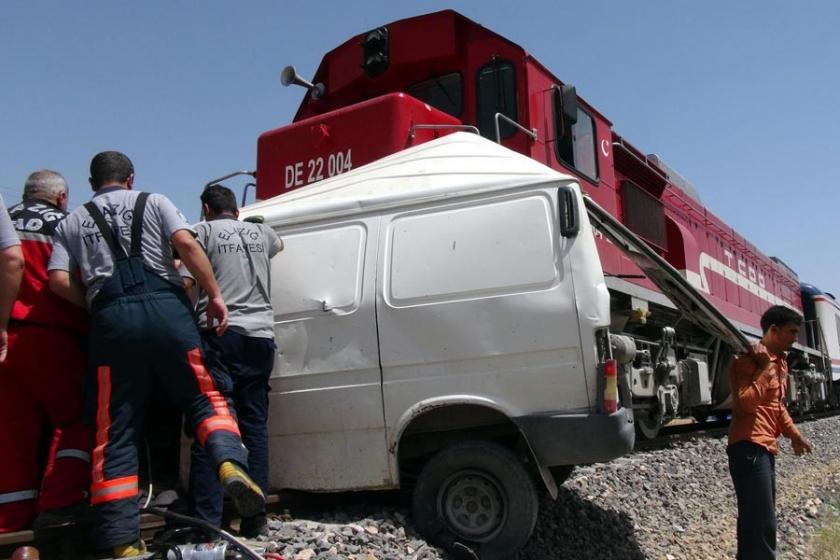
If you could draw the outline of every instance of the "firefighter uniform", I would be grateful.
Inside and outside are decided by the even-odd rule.
[[[174,263],[169,239],[177,231],[192,228],[164,195],[143,193],[116,187],[100,187],[92,201],[74,211],[60,227],[50,269],[72,271],[78,264],[91,310],[91,340],[86,404],[95,416],[96,432],[92,471],[91,502],[94,506],[95,542],[102,547],[116,547],[139,540],[138,489],[138,443],[141,439],[146,405],[153,384],[161,386],[172,400],[184,413],[198,440],[217,467],[227,460],[247,466],[247,453],[240,440],[239,429],[227,405],[205,369],[197,325]]]
[[[20,239],[25,261],[24,274],[9,324],[9,354],[6,362],[0,365],[0,472],[0,532],[19,530],[29,525],[38,511],[61,508],[82,502],[86,497],[90,476],[90,457],[93,433],[81,420],[82,380],[86,365],[84,348],[88,325],[88,312],[65,301],[51,292],[48,287],[47,266],[52,251],[55,229],[68,214],[56,206],[42,200],[30,199],[11,208],[9,212]],[[45,470],[40,458],[44,436],[49,436],[50,447]]]

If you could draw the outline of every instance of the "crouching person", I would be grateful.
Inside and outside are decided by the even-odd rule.
[[[210,369],[215,378],[234,404],[243,441],[248,450],[249,472],[265,493],[268,485],[268,436],[267,427],[269,378],[273,367],[275,352],[270,280],[270,259],[283,249],[283,243],[272,229],[260,224],[239,221],[235,196],[228,188],[213,184],[200,195],[206,220],[196,225],[198,243],[205,249],[229,312],[229,328],[220,335],[212,326],[208,312],[210,299],[203,288],[198,295],[197,313]],[[190,481],[190,504],[193,515],[218,526],[222,521],[222,490],[214,474],[206,451],[194,443]],[[266,518],[263,510],[253,517],[244,516],[239,530],[244,536],[253,537],[266,531]]]
[[[50,289],[72,302],[91,309],[91,327],[87,399],[96,428],[92,462],[91,502],[94,508],[94,539],[99,548],[110,548],[117,559],[141,555],[146,550],[140,538],[138,501],[138,441],[141,437],[151,385],[161,385],[171,400],[184,412],[223,487],[243,515],[254,516],[264,509],[264,494],[246,473],[247,457],[236,422],[205,368],[200,336],[172,254],[173,246],[208,296],[207,319],[220,335],[227,327],[227,310],[204,252],[195,242],[193,229],[165,196],[133,191],[134,171],[130,158],[118,152],[103,152],[92,158],[90,183],[95,193],[93,199],[69,215],[59,227],[49,267]],[[74,269],[80,269],[82,285],[75,281]]]

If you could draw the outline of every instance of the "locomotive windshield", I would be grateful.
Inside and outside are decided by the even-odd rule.
[[[463,81],[460,73],[453,73],[431,78],[413,85],[407,88],[407,93],[437,109],[455,117],[459,117],[463,110]]]

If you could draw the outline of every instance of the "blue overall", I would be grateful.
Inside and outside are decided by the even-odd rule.
[[[114,271],[92,302],[88,382],[86,386],[86,407],[90,415],[95,410],[96,444],[92,457],[91,503],[94,507],[94,541],[97,546],[107,548],[136,542],[139,538],[138,473],[138,446],[142,440],[147,401],[154,386],[161,386],[172,402],[185,413],[187,424],[216,467],[225,460],[247,466],[247,453],[241,441],[238,427],[224,398],[216,389],[205,367],[197,325],[184,289],[158,276],[144,264],[141,252],[142,227],[147,194],[142,192],[134,205],[130,254],[126,255],[98,208],[91,202],[85,205],[114,258]]]

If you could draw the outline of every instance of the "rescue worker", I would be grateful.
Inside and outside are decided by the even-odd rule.
[[[93,199],[69,215],[59,227],[50,264],[50,288],[78,306],[88,305],[92,313],[86,403],[94,403],[96,431],[91,484],[95,545],[112,549],[114,558],[142,555],[146,549],[140,538],[138,507],[138,440],[141,436],[146,406],[153,383],[160,385],[185,415],[200,444],[205,448],[224,488],[242,515],[256,515],[264,506],[264,494],[246,473],[247,453],[240,439],[239,429],[225,401],[215,387],[205,368],[200,338],[190,304],[174,264],[173,248],[209,296],[207,318],[220,335],[227,326],[227,310],[206,256],[194,238],[194,232],[166,196],[133,191],[134,168],[128,156],[112,150],[95,155],[90,166],[90,184],[95,193]],[[81,286],[71,273],[78,267],[81,273]]]
[[[0,196],[0,363],[6,360],[8,339],[7,329],[10,313],[18,291],[22,276],[24,265],[24,260],[20,246],[20,242],[12,224],[10,217],[3,202],[2,196]]]
[[[221,335],[216,334],[207,321],[208,296],[203,290],[199,295],[197,311],[209,368],[220,388],[233,401],[244,443],[249,451],[249,472],[265,493],[268,486],[268,435],[267,426],[269,381],[275,357],[274,316],[271,301],[271,259],[283,249],[283,242],[272,229],[261,224],[238,221],[238,210],[234,193],[222,185],[211,185],[201,194],[201,203],[206,221],[195,225],[198,242],[206,251],[229,311],[229,328]],[[219,527],[222,521],[223,495],[204,451],[194,443],[192,451],[190,486],[190,503],[192,514]],[[266,515],[263,510],[259,515],[241,519],[240,534],[253,538],[267,531]]]
[[[732,420],[730,425],[728,449],[729,468],[736,494],[738,510],[737,527],[737,560],[767,559],[776,559],[775,476],[775,457],[778,452],[778,439],[781,434],[790,439],[794,453],[799,456],[812,451],[811,444],[798,431],[785,406],[789,378],[786,352],[798,338],[802,317],[799,313],[785,306],[776,305],[769,308],[761,317],[762,339],[753,345],[748,353],[734,360],[730,373],[732,393]]]
[[[10,209],[11,218],[17,230],[26,264],[20,289],[12,310],[9,328],[9,356],[5,364],[0,365],[0,426],[4,427],[0,441],[0,497],[0,531],[16,531],[28,526],[39,511],[38,525],[55,524],[77,518],[86,508],[86,496],[90,478],[90,454],[94,434],[81,420],[81,390],[86,361],[84,346],[88,328],[88,316],[85,310],[72,305],[51,292],[48,287],[47,265],[52,252],[55,229],[67,214],[68,189],[64,177],[55,171],[43,170],[32,173],[25,182],[22,202]],[[52,435],[45,471],[40,462],[40,446],[46,434]]]

